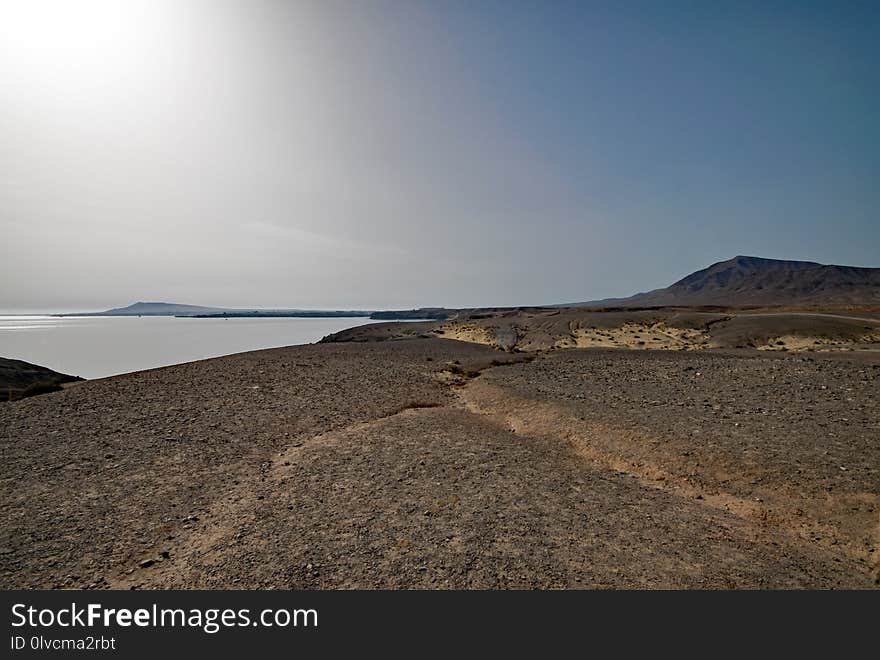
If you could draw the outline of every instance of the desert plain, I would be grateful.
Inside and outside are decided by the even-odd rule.
[[[423,323],[374,324],[338,333],[317,344],[258,351],[62,386],[62,390],[0,405],[2,460],[2,588],[243,589],[877,588],[880,551],[880,312],[866,306],[824,310],[655,309],[594,311],[579,309],[507,310]]]

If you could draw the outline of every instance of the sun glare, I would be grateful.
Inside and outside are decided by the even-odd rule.
[[[114,0],[1,0],[0,5],[0,66],[21,80],[26,80],[33,84],[46,85],[87,84],[92,81],[115,75],[139,55],[140,35],[144,34],[142,21],[147,15],[143,3]]]

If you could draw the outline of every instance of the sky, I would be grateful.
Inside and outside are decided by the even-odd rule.
[[[369,309],[550,304],[620,296],[664,286],[695,270],[737,254],[880,267],[880,4],[873,2],[659,2],[278,0],[0,0],[0,309],[7,311],[97,310],[144,300],[224,306]]]

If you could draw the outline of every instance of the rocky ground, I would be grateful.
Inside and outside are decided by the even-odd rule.
[[[462,311],[447,320],[405,324],[395,323],[375,324],[353,328],[327,337],[323,341],[366,342],[413,337],[440,337],[482,344],[508,351],[532,351],[576,348],[622,348],[642,350],[691,350],[747,348],[779,352],[848,352],[880,350],[880,308],[874,304],[854,307],[741,309],[737,308],[658,308],[597,310],[580,308]]]
[[[880,365],[871,353],[814,356],[760,352],[580,350],[510,354],[477,344],[431,338],[363,343],[331,343],[254,352],[77,384],[60,392],[0,405],[2,562],[1,585],[8,588],[874,588],[880,517]]]

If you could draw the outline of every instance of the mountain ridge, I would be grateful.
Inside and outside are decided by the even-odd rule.
[[[808,261],[782,260],[742,255],[719,262],[685,276],[669,286],[621,298],[611,298],[572,304],[576,307],[624,306],[763,305],[816,304],[821,303],[880,303],[880,268],[872,268],[826,264]]]

